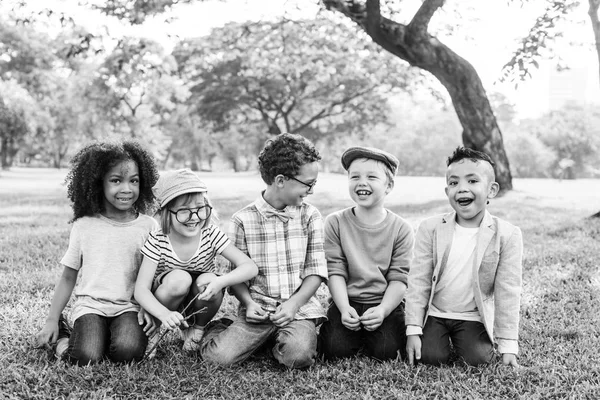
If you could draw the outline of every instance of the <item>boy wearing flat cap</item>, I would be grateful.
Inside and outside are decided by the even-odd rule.
[[[352,147],[345,151],[341,159],[343,167],[348,171],[349,195],[356,205],[329,215],[325,222],[325,249],[329,278],[328,285],[333,299],[328,311],[328,321],[323,324],[320,334],[321,351],[326,359],[350,357],[360,352],[377,360],[396,359],[399,349],[403,354],[406,344],[403,300],[406,289],[414,239],[412,227],[399,216],[384,207],[385,196],[393,189],[395,173],[399,163],[396,157],[382,150],[366,147]]]

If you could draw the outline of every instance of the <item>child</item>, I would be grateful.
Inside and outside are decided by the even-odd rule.
[[[234,286],[232,291],[241,302],[237,320],[228,327],[223,323],[219,323],[208,329],[202,344],[201,353],[205,360],[222,365],[231,365],[245,360],[270,338],[274,338],[275,342],[272,352],[278,362],[289,368],[303,368],[312,365],[316,357],[317,332],[316,327],[325,314],[321,305],[314,295],[327,274],[323,243],[323,224],[321,215],[316,208],[304,202],[304,198],[313,192],[318,173],[318,162],[321,158],[311,142],[299,135],[282,134],[267,142],[259,156],[259,167],[261,175],[267,187],[255,201],[232,216],[232,236],[236,246],[249,255],[257,263],[259,274],[248,283]]]
[[[140,251],[150,231],[156,227],[156,220],[143,214],[153,203],[152,187],[158,176],[152,156],[135,142],[117,143],[96,143],[88,145],[77,153],[72,160],[72,168],[66,178],[68,194],[74,214],[68,249],[61,261],[63,272],[57,284],[46,323],[35,339],[39,346],[58,341],[56,348],[56,355],[80,366],[98,362],[105,356],[113,362],[139,361],[143,356],[147,341],[146,334],[151,334],[154,328],[152,318],[143,312],[133,300],[135,279],[141,260]],[[73,291],[80,269],[81,274],[75,295],[76,299],[72,311],[73,328],[72,333],[62,313]]]
[[[495,336],[504,364],[517,366],[519,313],[520,305],[522,258],[522,237],[520,229],[490,214],[486,209],[489,200],[497,195],[500,186],[495,181],[493,162],[485,153],[458,147],[448,160],[446,178],[447,186],[445,190],[454,212],[448,214],[427,219],[421,223],[416,238],[414,262],[409,275],[406,311],[407,337],[407,351],[410,364],[419,360],[425,363],[437,365],[448,361],[450,356],[450,341],[458,355],[470,365],[491,363],[494,353],[493,342]]]
[[[399,163],[395,156],[379,149],[363,147],[352,147],[342,154],[342,165],[348,172],[349,194],[356,205],[329,215],[325,222],[325,248],[329,277],[329,287],[333,301],[328,311],[328,321],[323,324],[320,334],[321,349],[326,359],[349,357],[354,356],[362,349],[366,355],[382,361],[397,358],[398,350],[405,351],[404,299],[414,240],[412,227],[400,217],[384,207],[385,196],[394,188],[394,176]]]
[[[155,188],[155,193],[160,205],[160,230],[151,233],[142,250],[143,258],[135,288],[135,297],[142,307],[159,320],[162,326],[172,329],[177,327],[188,328],[183,331],[184,340],[183,349],[188,352],[197,350],[204,331],[204,327],[217,312],[223,299],[223,291],[225,287],[246,281],[255,276],[258,270],[254,262],[234,246],[223,232],[215,225],[211,224],[212,207],[208,198],[206,185],[190,169],[183,169],[162,174]],[[215,258],[219,253],[238,267],[230,273],[220,276],[216,272]],[[148,358],[154,357],[159,335],[153,335],[148,348]],[[189,326],[186,318],[196,313]],[[182,310],[190,303],[188,310]]]

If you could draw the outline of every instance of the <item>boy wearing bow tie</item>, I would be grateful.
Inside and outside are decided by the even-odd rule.
[[[273,355],[278,362],[289,368],[303,368],[312,365],[316,357],[317,332],[316,327],[325,316],[324,310],[314,295],[322,282],[327,279],[327,269],[323,247],[323,220],[318,210],[313,206],[304,202],[304,198],[312,193],[317,180],[320,156],[313,144],[302,136],[285,133],[267,141],[259,156],[259,170],[267,187],[255,201],[233,215],[230,236],[235,246],[244,252],[257,264],[259,271],[258,275],[246,283],[232,287],[233,292],[240,302],[237,320],[228,325],[224,319],[208,327],[202,345],[202,355],[205,360],[222,365],[231,365],[244,361],[268,340],[274,338]]]
[[[332,301],[327,315],[328,319],[321,328],[321,349],[326,359],[351,357],[360,352],[380,361],[396,358],[399,350],[403,351],[405,347],[404,301],[414,239],[412,227],[399,216],[383,207],[385,198],[394,186],[394,176],[398,166],[398,160],[394,155],[378,149],[365,147],[352,147],[344,152],[341,159],[343,167],[348,171],[349,194],[355,205],[329,215],[325,222],[325,247]]]

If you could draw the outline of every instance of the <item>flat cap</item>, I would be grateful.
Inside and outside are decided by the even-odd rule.
[[[207,192],[207,186],[194,172],[189,169],[180,169],[162,173],[153,189],[154,194],[159,202],[161,208],[168,204],[171,200],[181,195],[189,193],[202,193]]]
[[[341,160],[343,168],[347,170],[355,159],[360,158],[373,159],[382,162],[386,165],[393,175],[395,175],[400,161],[392,154],[376,148],[358,146],[349,148],[342,154]]]

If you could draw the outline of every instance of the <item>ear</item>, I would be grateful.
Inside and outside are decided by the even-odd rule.
[[[274,178],[273,184],[277,187],[279,188],[283,188],[286,180],[288,179],[283,175],[281,173]]]
[[[495,198],[498,193],[500,189],[500,187],[498,183],[496,182],[492,182],[490,185],[487,197],[489,199]]]
[[[448,196],[448,190],[449,190],[447,185],[444,189],[446,196]]]
[[[394,181],[392,180],[388,180],[387,187],[385,191],[386,194],[388,194],[393,190],[394,186]]]

